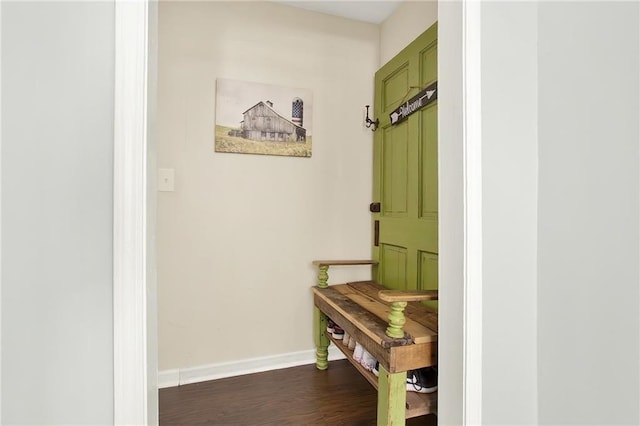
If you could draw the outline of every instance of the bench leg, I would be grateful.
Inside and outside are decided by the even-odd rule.
[[[405,425],[406,403],[406,372],[394,373],[388,373],[380,364],[379,368],[378,391],[377,426],[390,426]]]
[[[316,307],[314,307],[314,337],[316,348],[316,367],[320,370],[324,370],[328,368],[328,349],[330,341],[326,335],[327,321],[327,316]]]

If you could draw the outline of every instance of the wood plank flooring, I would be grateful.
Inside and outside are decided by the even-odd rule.
[[[159,393],[160,426],[181,425],[302,425],[325,426],[368,426],[376,424],[376,391],[346,360],[331,361],[328,371],[318,371],[314,364],[205,382],[171,388],[161,389]],[[409,419],[406,424],[413,426],[422,425],[437,426],[437,420],[434,415]]]

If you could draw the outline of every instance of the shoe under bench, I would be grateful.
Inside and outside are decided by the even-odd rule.
[[[316,365],[319,370],[328,369],[328,346],[332,341],[354,366],[378,390],[377,425],[404,425],[407,418],[430,414],[437,414],[437,393],[423,394],[406,391],[406,371],[437,365],[437,312],[419,302],[426,300],[437,300],[437,291],[391,291],[372,281],[362,281],[328,286],[328,267],[336,265],[358,265],[375,264],[375,261],[313,261],[319,269],[318,285],[312,287],[314,302],[314,334],[317,356]],[[378,378],[354,359],[352,351],[339,340],[334,339],[327,331],[327,317],[331,319],[376,358],[380,365]]]

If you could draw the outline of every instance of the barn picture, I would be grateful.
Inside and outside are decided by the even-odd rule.
[[[306,142],[306,130],[299,125],[277,113],[273,108],[273,103],[269,101],[264,102],[260,101],[249,109],[243,112],[243,119],[241,123],[242,137],[248,139],[257,141]]]
[[[312,140],[311,131],[312,125],[311,119],[313,108],[311,90],[305,89],[293,88],[223,79],[217,79],[216,108],[215,152],[224,152],[311,157]]]

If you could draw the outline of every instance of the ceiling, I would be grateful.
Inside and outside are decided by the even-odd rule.
[[[325,0],[299,1],[279,0],[272,0],[279,3],[308,10],[347,18],[356,20],[378,24],[390,16],[402,0],[389,0],[367,1],[351,0],[347,1]]]

